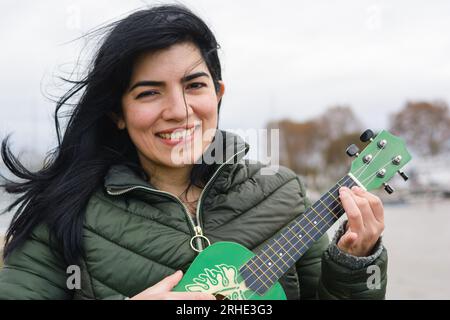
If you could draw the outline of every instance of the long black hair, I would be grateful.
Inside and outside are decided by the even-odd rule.
[[[133,65],[137,57],[142,53],[164,49],[181,42],[190,41],[198,47],[212,77],[217,93],[221,76],[221,67],[218,55],[219,46],[212,32],[201,19],[184,6],[178,5],[159,5],[135,12],[120,20],[99,29],[104,35],[103,41],[96,53],[86,74],[81,80],[71,81],[71,89],[62,96],[57,102],[55,113],[55,122],[58,146],[47,155],[43,168],[35,173],[28,170],[10,150],[7,137],[2,141],[1,156],[6,166],[14,175],[23,181],[17,182],[3,177],[5,182],[1,185],[8,193],[18,195],[16,200],[5,211],[16,209],[6,235],[4,258],[27,240],[34,228],[44,223],[50,231],[50,238],[58,241],[67,264],[76,264],[83,255],[82,234],[85,207],[90,196],[101,185],[109,167],[115,164],[126,164],[138,171],[142,170],[139,165],[136,149],[125,130],[118,130],[110,114],[121,115],[121,98],[129,84]],[[209,164],[195,164],[191,174],[191,184],[203,185],[215,169]],[[61,135],[60,112],[78,94],[80,99],[71,108],[65,131]]]

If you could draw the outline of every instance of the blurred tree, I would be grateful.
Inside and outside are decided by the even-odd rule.
[[[321,159],[312,159],[318,155],[320,138],[318,135],[319,130],[317,122],[313,121],[309,121],[304,123],[299,123],[287,120],[269,122],[268,129],[279,129],[280,135],[280,144],[279,148],[280,152],[280,164],[288,167],[298,173],[305,175],[315,174],[315,170],[316,162]]]
[[[390,127],[391,132],[404,138],[407,144],[416,152],[421,155],[436,155],[444,151],[450,150],[450,116],[448,106],[444,101],[436,101],[434,102],[407,102],[403,109],[391,116]]]
[[[350,106],[338,106],[333,106],[327,109],[322,116],[320,116],[318,120],[321,130],[327,130],[322,133],[331,139],[336,139],[344,135],[352,133],[362,131],[362,125],[361,121],[357,118]]]
[[[337,179],[347,172],[349,162],[345,153],[345,149],[349,144],[358,142],[362,127],[361,123],[349,106],[334,106],[325,111],[326,112],[315,119],[304,122],[296,122],[289,120],[273,121],[268,124],[269,129],[276,128],[280,130],[280,164],[290,168],[299,174],[308,177],[314,186],[319,188],[325,186],[329,186],[330,180]]]
[[[349,171],[351,163],[355,158],[349,158],[345,151],[347,147],[351,144],[356,144],[360,150],[364,150],[365,144],[361,142],[359,138],[362,132],[358,131],[356,132],[344,134],[334,139],[329,141],[328,147],[324,150],[323,155],[326,164],[326,168],[327,176],[332,180],[336,180],[344,176]]]

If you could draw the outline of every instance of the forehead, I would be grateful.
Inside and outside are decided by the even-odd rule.
[[[189,42],[182,43],[176,44],[168,48],[153,52],[141,54],[137,59],[134,65],[132,77],[133,80],[168,80],[172,78],[176,78],[179,80],[187,74],[196,71],[203,71],[209,73],[206,65],[197,46]]]

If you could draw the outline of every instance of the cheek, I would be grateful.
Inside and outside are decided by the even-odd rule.
[[[198,117],[204,120],[213,120],[217,118],[218,105],[217,100],[215,96],[213,97],[214,96],[206,98],[205,98],[200,101],[196,102],[198,103],[192,103],[193,111],[196,115]]]
[[[139,106],[135,106],[131,107],[127,107],[124,111],[125,120],[128,131],[145,131],[149,129],[157,120],[159,116],[157,111],[151,108]]]

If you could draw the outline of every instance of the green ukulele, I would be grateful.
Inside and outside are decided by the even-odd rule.
[[[382,131],[375,138],[372,130],[367,130],[360,136],[363,142],[370,141],[369,145],[360,153],[355,144],[347,148],[347,154],[357,157],[352,163],[350,172],[326,193],[305,212],[289,224],[267,242],[257,254],[239,244],[231,242],[218,242],[209,246],[197,256],[174,291],[203,292],[211,293],[219,299],[242,300],[285,300],[286,296],[278,280],[343,214],[344,210],[339,200],[338,191],[341,186],[351,187],[357,185],[367,190],[372,190],[384,186],[388,193],[392,193],[393,189],[386,183],[398,172],[405,181],[409,178],[400,170],[412,157],[406,149],[404,141],[386,131]]]

